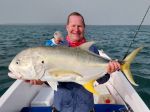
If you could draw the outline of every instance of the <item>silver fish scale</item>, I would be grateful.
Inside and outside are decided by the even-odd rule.
[[[74,58],[79,61],[81,62],[88,63],[98,63],[96,64],[103,63],[108,63],[109,60],[103,58],[98,55],[93,53],[89,51],[84,50],[78,47],[74,48],[63,46],[57,46],[53,47],[38,47],[33,50],[39,51],[37,50],[38,48],[42,55],[43,54],[48,53],[48,55],[53,55],[60,56],[58,55],[66,57],[66,59],[69,58]]]

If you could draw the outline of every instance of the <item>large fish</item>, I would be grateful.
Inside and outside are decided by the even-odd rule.
[[[100,57],[100,56],[93,53],[88,50],[89,48],[93,43],[94,42],[88,42],[86,43],[81,45],[81,46],[74,48],[62,46],[48,47],[41,47],[29,48],[25,50],[24,50],[15,56],[15,57],[12,61],[9,66],[10,73],[7,74],[12,78],[26,80],[39,79],[43,81],[47,81],[51,87],[55,90],[57,90],[58,81],[59,82],[75,82],[82,85],[89,91],[93,93],[97,94],[93,87],[93,82],[97,79],[104,76],[104,75],[107,71],[107,67],[110,60]],[[136,85],[136,84],[133,79],[130,70],[130,64],[136,55],[142,48],[138,48],[135,50],[130,54],[122,61],[121,62],[121,70],[127,77],[130,82],[134,85]]]

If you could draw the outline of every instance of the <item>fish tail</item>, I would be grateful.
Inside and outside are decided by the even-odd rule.
[[[121,70],[125,75],[131,84],[136,85],[134,86],[138,86],[138,84],[136,84],[133,78],[133,76],[130,70],[130,65],[131,63],[134,59],[138,53],[139,52],[141,51],[143,47],[140,47],[138,48],[133,51],[123,60],[123,64],[121,66]]]
[[[83,83],[83,87],[90,92],[94,94],[99,95],[99,91],[98,93],[94,88],[93,84],[95,81],[96,80],[92,80],[88,82],[84,84]]]

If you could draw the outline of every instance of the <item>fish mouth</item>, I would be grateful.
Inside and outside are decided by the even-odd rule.
[[[22,78],[21,74],[20,76],[14,74],[16,73],[11,72],[8,72],[8,76],[14,79],[22,79]]]
[[[22,75],[19,74],[14,72],[11,68],[10,70],[9,68],[10,72],[8,72],[8,76],[14,79],[22,79]]]
[[[8,72],[8,76],[14,79],[16,79],[17,78],[15,74],[12,72]]]

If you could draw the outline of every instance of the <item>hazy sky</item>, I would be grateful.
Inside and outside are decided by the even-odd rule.
[[[22,23],[27,24],[65,24],[68,14],[74,11],[78,11],[79,12],[84,16],[86,23],[86,24],[95,25],[119,25],[117,24],[126,25],[132,25],[136,24],[139,25],[147,9],[150,4],[150,0],[0,0],[0,24],[18,24]],[[144,22],[144,24],[146,24],[150,25],[150,10]]]

